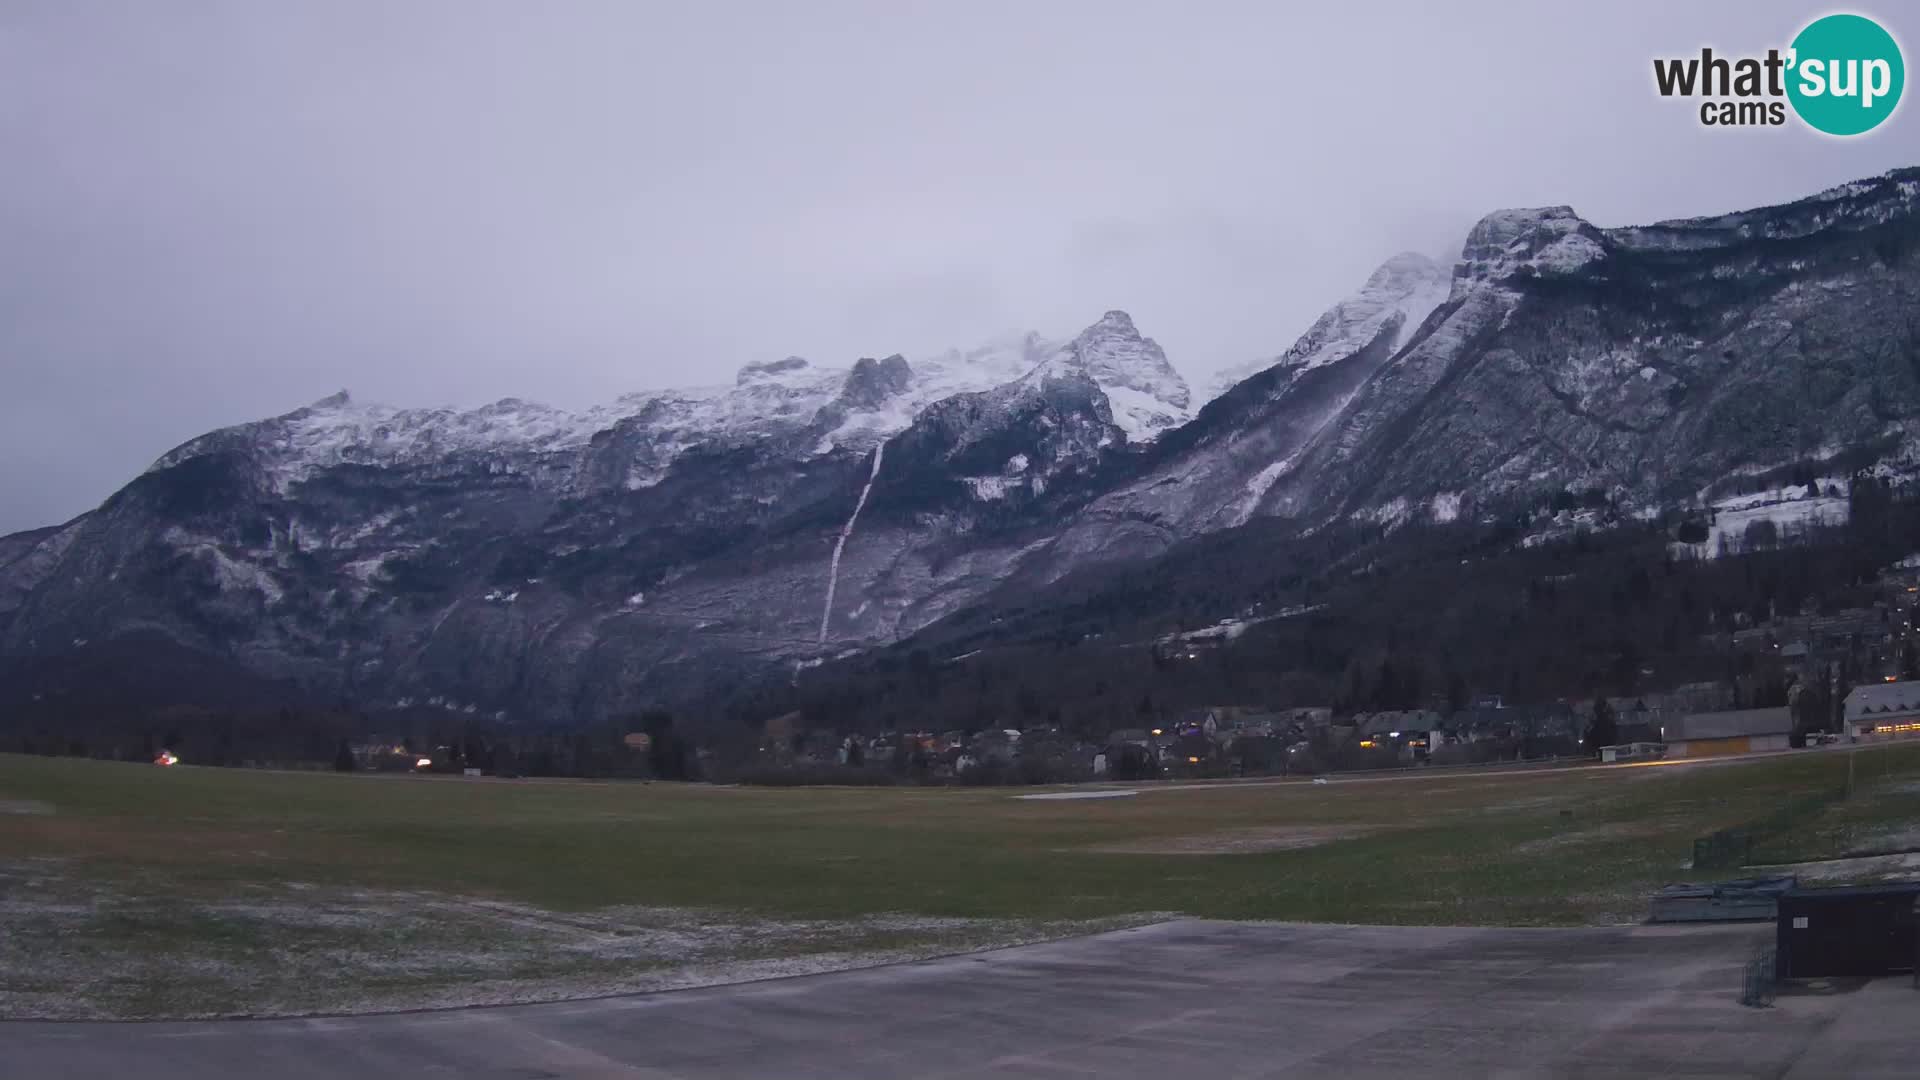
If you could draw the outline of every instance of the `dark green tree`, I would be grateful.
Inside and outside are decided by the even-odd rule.
[[[666,780],[688,780],[688,763],[689,749],[675,729],[673,715],[663,710],[649,710],[641,715],[641,727],[649,737],[649,763],[655,778]]]
[[[1588,728],[1584,745],[1588,752],[1597,754],[1601,747],[1618,744],[1618,734],[1617,721],[1612,707],[1604,697],[1595,697],[1592,720]]]

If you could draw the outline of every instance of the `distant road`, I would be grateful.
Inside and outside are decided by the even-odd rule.
[[[906,965],[708,989],[571,1003],[332,1019],[133,1024],[0,1023],[0,1075],[23,1080],[382,1080],[386,1078],[700,1078],[983,1077],[1068,1078],[1648,1076],[1911,1078],[1920,997],[1905,978],[1880,980],[1848,993],[1780,998],[1770,1010],[1737,1005],[1745,962],[1770,925],[1627,927],[1579,930],[1370,927],[1182,921],[1086,938]]]

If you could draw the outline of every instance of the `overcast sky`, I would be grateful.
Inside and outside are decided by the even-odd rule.
[[[729,381],[742,363],[799,354],[823,363],[968,345],[1013,328],[1069,335],[1111,308],[1126,308],[1190,378],[1283,348],[1382,260],[1405,248],[1451,257],[1474,219],[1497,207],[1567,203],[1602,227],[1775,203],[1920,160],[1914,105],[1862,140],[1827,140],[1802,128],[1708,131],[1687,104],[1654,96],[1651,57],[1783,45],[1821,6],[1802,3],[1440,4],[1128,2],[580,2],[0,0],[0,532],[53,523],[91,507],[173,445],[212,428],[283,412],[342,388],[386,404],[471,406],[510,395],[578,407],[645,387]],[[1883,4],[1892,31],[1920,41],[1920,17]]]

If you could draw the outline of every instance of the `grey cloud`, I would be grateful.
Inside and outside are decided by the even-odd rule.
[[[512,395],[578,406],[643,386],[724,380],[744,362],[800,354],[826,361],[965,346],[1015,327],[1070,334],[1109,308],[1125,307],[1190,375],[1279,351],[1322,310],[1399,249],[1448,254],[1478,215],[1500,206],[1566,203],[1607,226],[1777,202],[1915,160],[1912,105],[1883,133],[1844,144],[1797,131],[1707,132],[1650,89],[1652,55],[1777,45],[1813,12],[1798,3],[1539,5],[1176,3],[770,3],[253,2],[15,0],[0,7],[0,215],[0,531],[53,522],[88,508],[171,445],[213,427],[280,412],[341,388],[397,404],[473,404]]]

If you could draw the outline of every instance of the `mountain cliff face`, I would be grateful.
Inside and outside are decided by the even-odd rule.
[[[1568,487],[1601,490],[1632,505],[1655,506],[1699,496],[1732,478],[1863,450],[1901,469],[1911,463],[1920,404],[1920,171],[1910,170],[1828,191],[1789,206],[1629,229],[1597,230],[1565,208],[1495,214],[1478,225],[1467,241],[1448,302],[1260,501],[1258,513],[1364,513],[1390,520],[1417,513],[1472,513]]]
[[[1428,258],[1411,253],[1396,256],[1378,269],[1359,292],[1330,308],[1284,355],[1241,370],[1245,377],[1204,407],[1196,421],[1165,438],[1145,469],[1094,499],[1046,552],[1044,576],[1056,576],[1091,558],[1155,553],[1181,538],[1246,522],[1274,482],[1292,468],[1299,455],[1344,412],[1356,393],[1382,369],[1448,294],[1450,276]]]
[[[1182,539],[1263,515],[1299,519],[1304,526],[1351,514],[1388,522],[1501,512],[1569,489],[1602,491],[1632,506],[1658,507],[1708,496],[1724,483],[1801,463],[1875,459],[1900,471],[1912,467],[1920,417],[1920,169],[1829,190],[1785,207],[1603,231],[1564,207],[1496,212],[1473,228],[1441,297],[1441,274],[1417,256],[1399,256],[1379,269],[1360,293],[1330,310],[1277,363],[1242,380],[1149,450],[1133,473],[1096,496],[1032,566],[1049,579],[1099,554],[1151,555]]]
[[[1390,352],[1405,343],[1420,327],[1426,316],[1448,299],[1451,283],[1449,271],[1422,254],[1407,252],[1393,257],[1376,270],[1360,291],[1333,306],[1281,357],[1253,361],[1221,372],[1210,384],[1210,398],[1218,398],[1239,384],[1271,368],[1280,368],[1295,377],[1327,364],[1340,362],[1387,332],[1386,346]]]
[[[1345,515],[1391,521],[1500,513],[1573,487],[1649,508],[1697,499],[1738,478],[1835,458],[1909,468],[1920,429],[1920,169],[1835,188],[1788,206],[1634,228],[1598,229],[1565,207],[1495,212],[1475,226],[1450,270],[1417,255],[1395,256],[1291,345],[1200,407],[1158,346],[1116,311],[1066,342],[1019,334],[970,351],[823,368],[798,358],[748,365],[729,386],[636,394],[578,415],[511,399],[471,411],[385,409],[338,395],[284,416],[211,433],[168,453],[95,511],[65,525],[0,539],[0,644],[12,663],[0,682],[32,687],[41,662],[143,633],[365,707],[418,704],[514,720],[559,722],[718,693],[742,676],[903,637],[1011,582],[1043,583],[1093,561],[1154,554],[1188,538],[1270,516],[1310,528]]]
[[[1054,344],[1029,333],[912,363],[899,355],[826,370],[799,358],[748,365],[729,387],[637,394],[579,415],[511,399],[468,412],[388,409],[337,395],[283,416],[212,433],[173,450],[94,512],[58,528],[0,539],[0,642],[24,662],[143,631],[368,705],[425,704],[502,718],[565,719],[635,708],[659,696],[692,697],[752,666],[806,662],[834,650],[909,632],[1005,578],[1022,509],[1187,418],[1188,387],[1124,313],[1111,312],[1074,340]]]

